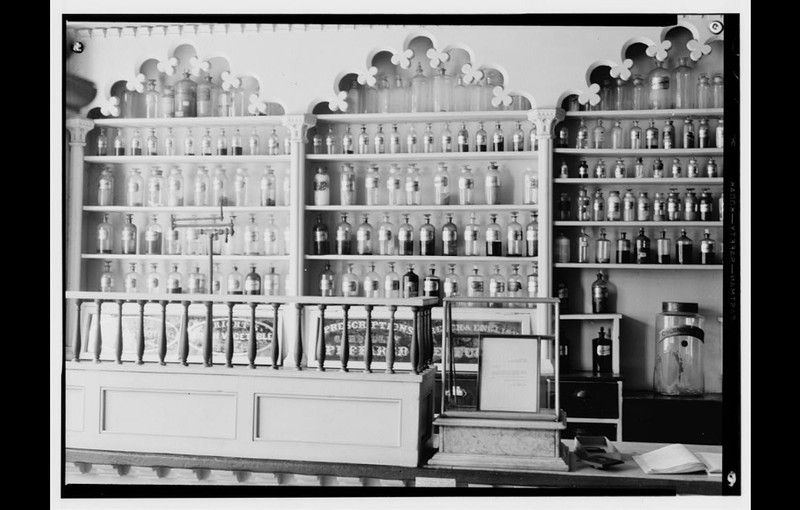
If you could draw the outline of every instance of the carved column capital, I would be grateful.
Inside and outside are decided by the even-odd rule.
[[[70,145],[86,145],[86,136],[88,133],[94,126],[94,122],[91,120],[78,117],[68,118],[66,122],[66,126],[70,133]]]
[[[554,138],[554,133],[553,131],[556,124],[565,119],[565,110],[558,108],[540,108],[528,110],[528,120],[536,126],[537,130],[537,136],[540,138]]]
[[[282,124],[289,129],[290,139],[291,142],[298,142],[306,143],[307,141],[306,135],[309,128],[314,126],[316,123],[316,116],[309,114],[302,114],[298,115],[287,115],[282,118]]]

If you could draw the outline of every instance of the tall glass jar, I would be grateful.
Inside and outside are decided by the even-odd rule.
[[[158,118],[158,111],[160,100],[160,95],[156,88],[156,80],[153,79],[148,81],[148,89],[145,94],[145,108],[146,118]]]
[[[705,372],[703,362],[704,332],[703,327],[704,317],[698,313],[698,303],[662,302],[662,312],[656,315],[655,359],[654,372],[654,388],[657,393],[668,395],[702,395],[705,391],[704,381]]]
[[[457,81],[453,91],[453,111],[463,112],[464,111],[469,111],[469,89],[464,83],[463,78],[463,74],[458,74]]]
[[[609,109],[620,110],[628,110],[632,109],[632,95],[631,84],[626,80],[620,77],[614,78],[613,101],[613,108]]]
[[[434,177],[434,205],[449,205],[450,201],[450,185],[449,187],[450,180],[448,170],[446,164],[442,162],[437,164],[437,171]]]
[[[114,177],[110,166],[105,166],[102,171],[98,180],[97,197],[97,205],[102,206],[108,206],[113,205],[114,185]]]
[[[443,66],[436,70],[436,74],[433,79],[432,89],[433,91],[433,111],[438,112],[447,112],[452,110],[452,97],[453,89],[452,78],[446,74],[446,70]]]
[[[644,80],[641,75],[635,75],[632,80],[631,103],[632,110],[642,110],[647,109],[647,90],[645,89]]]
[[[670,73],[664,66],[664,63],[656,58],[654,60],[655,68],[648,74],[649,96],[649,109],[667,109],[671,108],[672,100]]]
[[[214,88],[211,75],[206,75],[201,83],[198,84],[196,89],[197,97],[196,109],[198,117],[209,117],[214,116],[213,100],[216,94]]]
[[[688,57],[680,57],[678,61],[678,66],[673,70],[672,74],[671,87],[673,91],[672,100],[673,104],[672,107],[678,109],[695,108],[695,88],[693,78],[693,72],[690,66]]]
[[[159,112],[161,118],[173,118],[175,110],[174,93],[174,87],[165,85],[159,101]]]
[[[183,79],[178,82],[175,86],[174,93],[174,116],[179,118],[192,117],[196,117],[196,106],[197,84],[191,80],[189,70],[183,71]]]
[[[426,112],[430,110],[429,85],[428,78],[424,75],[422,67],[420,62],[418,62],[415,74],[411,79],[410,102],[410,113]]]
[[[708,109],[706,108],[711,108],[712,102],[711,84],[709,78],[706,74],[700,74],[696,85],[697,103],[697,108]]]
[[[722,75],[718,74],[714,74],[712,80],[712,98],[711,107],[716,108],[724,108],[724,79]]]

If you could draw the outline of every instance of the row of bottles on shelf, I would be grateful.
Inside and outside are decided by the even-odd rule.
[[[152,215],[144,230],[144,243],[140,242],[139,229],[133,221],[133,214],[125,214],[125,222],[120,229],[118,241],[119,253],[126,255],[144,254],[149,255],[208,255],[208,237],[201,227],[175,228],[167,228],[165,239],[164,228],[158,222],[158,215]],[[261,228],[256,222],[255,215],[251,214],[242,234],[235,225],[236,217],[230,216],[234,222],[234,233],[227,236],[219,236],[212,239],[213,254],[238,255],[285,255],[289,253],[291,234],[288,224],[282,231],[283,247],[281,247],[281,231],[275,223],[273,215],[267,215],[267,225]],[[110,214],[106,213],[96,230],[96,252],[102,254],[112,254],[117,237],[110,221]]]
[[[375,229],[369,222],[369,214],[361,214],[362,222],[353,233],[353,226],[347,221],[348,213],[341,213],[341,222],[336,226],[335,235],[331,237],[330,230],[319,214],[312,230],[312,254],[317,255],[331,255],[331,238],[337,255],[372,255],[431,256],[435,255],[458,256],[460,251],[467,256],[485,256],[533,257],[538,256],[538,226],[537,213],[532,211],[530,221],[524,228],[517,220],[517,212],[512,212],[503,236],[503,230],[497,222],[497,214],[490,214],[490,220],[481,237],[481,225],[476,222],[475,212],[470,215],[470,222],[463,227],[463,242],[460,242],[459,229],[453,221],[453,215],[448,213],[446,222],[440,230],[441,244],[437,250],[437,228],[430,223],[430,214],[424,214],[425,222],[417,231],[409,222],[409,214],[403,214],[403,223],[396,228],[389,220],[389,215],[384,213],[383,222],[377,226],[377,240],[375,236]],[[481,249],[482,236],[485,241],[485,250]]]
[[[122,118],[136,118],[142,109],[137,107],[143,98],[145,118],[231,117],[249,115],[247,91],[244,87],[224,87],[215,83],[211,75],[207,74],[198,82],[192,80],[190,70],[184,70],[182,79],[173,86],[165,85],[158,91],[158,81],[154,79],[148,80],[146,92],[140,93],[124,88],[120,93],[119,99]],[[274,113],[269,110],[275,106],[267,102],[267,116]],[[283,113],[277,111],[273,114]]]
[[[256,128],[252,128],[245,147],[240,130],[236,127],[229,141],[225,128],[220,128],[216,138],[211,137],[211,128],[206,128],[200,139],[199,150],[195,145],[195,138],[191,128],[187,128],[182,142],[183,148],[180,154],[172,127],[168,128],[165,136],[161,139],[157,136],[155,127],[150,129],[147,138],[143,137],[140,129],[135,129],[129,139],[126,140],[123,129],[119,128],[110,145],[106,129],[101,126],[96,141],[96,156],[143,156],[193,156],[262,155],[261,139]],[[265,155],[281,155],[281,141],[275,128],[273,128],[267,139]],[[283,154],[290,154],[290,140],[287,134],[283,140]]]
[[[420,170],[415,163],[410,163],[403,177],[403,172],[398,164],[391,164],[389,174],[382,184],[380,168],[377,164],[372,164],[367,167],[364,176],[364,189],[365,205],[384,205],[382,188],[386,189],[385,205],[421,205],[422,189],[423,185]],[[356,185],[357,175],[354,165],[342,165],[339,175],[339,205],[356,205]],[[434,205],[451,205],[451,179],[447,165],[439,162],[433,178]],[[487,205],[496,205],[500,203],[502,178],[497,162],[490,162],[484,176],[484,200]],[[471,165],[462,165],[460,174],[457,180],[459,205],[472,205],[476,203],[476,180]],[[313,180],[313,204],[320,206],[331,205],[331,179],[326,167],[318,167]],[[538,203],[538,174],[532,168],[527,168],[524,175],[523,204],[534,204]]]
[[[694,264],[709,265],[718,263],[716,256],[716,241],[710,237],[710,232],[706,228],[700,244],[699,257],[695,257],[693,240],[687,236],[685,229],[681,229],[681,234],[673,245],[665,230],[661,230],[656,242],[655,257],[651,252],[651,239],[646,236],[644,228],[640,228],[638,236],[632,240],[627,238],[627,232],[619,232],[620,237],[616,241],[616,255],[613,260],[618,264],[648,264],[652,263],[663,264]],[[577,258],[572,258],[572,241],[562,232],[556,237],[554,258],[556,263],[569,263],[573,261],[580,263],[591,263],[590,252],[591,239],[583,227],[577,240]],[[605,229],[600,229],[599,237],[594,244],[594,263],[608,264],[612,263],[612,241],[606,238]]]
[[[127,293],[141,293],[158,294],[165,293],[248,295],[259,295],[276,296],[281,295],[281,276],[273,265],[269,265],[267,271],[262,275],[258,274],[256,264],[250,264],[250,272],[245,275],[240,273],[237,266],[233,266],[230,272],[223,274],[219,263],[214,263],[213,275],[209,286],[209,276],[202,271],[200,265],[195,265],[185,276],[180,270],[180,264],[174,263],[169,264],[171,271],[164,277],[157,263],[150,263],[150,270],[144,277],[138,272],[136,263],[130,263],[124,276],[122,290]],[[117,292],[116,275],[112,270],[111,261],[105,261],[103,271],[100,278],[100,292]]]
[[[538,150],[537,130],[535,124],[526,136],[520,121],[516,123],[516,127],[508,141],[499,121],[490,137],[484,127],[484,122],[479,122],[473,139],[463,121],[454,138],[448,122],[444,122],[437,140],[432,123],[427,123],[420,142],[414,124],[409,124],[404,143],[396,124],[392,124],[391,132],[387,136],[383,131],[383,125],[378,123],[376,132],[371,138],[367,131],[367,126],[362,124],[358,135],[354,137],[348,125],[339,140],[335,134],[332,125],[328,125],[328,132],[324,138],[318,129],[312,138],[312,154],[383,154],[451,152],[517,152]]]
[[[590,198],[585,187],[579,187],[577,201],[577,217],[573,215],[572,202],[569,193],[560,193],[557,216],[559,220],[598,221],[712,221],[723,218],[724,194],[720,193],[718,200],[719,213],[715,214],[715,200],[709,188],[704,188],[699,199],[693,188],[687,188],[683,200],[679,194],[677,188],[670,188],[667,196],[662,192],[656,192],[652,202],[645,191],[640,191],[637,199],[632,189],[627,189],[621,198],[619,191],[610,191],[607,199],[603,197],[602,189],[596,188],[592,197]]]
[[[591,110],[624,110],[716,108],[724,108],[724,79],[721,73],[708,73],[698,72],[690,66],[691,60],[685,57],[679,57],[677,66],[670,71],[665,66],[664,62],[654,59],[654,68],[644,77],[640,74],[635,74],[627,80],[618,75],[615,79],[610,77],[603,80],[599,92],[600,100],[597,105],[589,105]],[[577,110],[579,107],[576,96],[570,106],[570,110]]]
[[[463,74],[459,73],[455,77],[447,73],[447,69],[443,66],[432,69],[432,77],[426,76],[420,62],[418,62],[411,80],[405,80],[397,73],[392,80],[387,74],[378,74],[374,85],[360,85],[356,78],[352,80],[345,99],[347,106],[345,113],[400,113],[504,110],[526,110],[530,108],[529,102],[518,96],[510,105],[499,104],[496,108],[492,103],[494,88],[499,84],[490,72],[483,72],[482,78],[466,84]]]
[[[535,262],[529,275],[519,274],[519,264],[512,264],[512,273],[507,276],[501,273],[501,266],[495,265],[488,279],[481,273],[479,266],[474,266],[470,274],[465,277],[456,274],[456,264],[448,264],[448,271],[443,279],[436,275],[437,264],[429,264],[428,274],[421,278],[414,270],[414,264],[408,264],[406,273],[401,275],[395,271],[395,262],[388,262],[386,273],[382,276],[376,272],[374,263],[369,264],[369,271],[364,274],[363,278],[353,270],[353,263],[348,264],[347,270],[338,280],[330,264],[326,264],[319,277],[319,292],[321,296],[335,296],[380,298],[447,297],[537,297],[538,287],[538,269]]]
[[[610,302],[609,282],[602,271],[596,273],[596,279],[591,285],[591,313],[597,314],[614,313],[611,309]],[[559,313],[562,315],[570,312],[571,306],[570,307],[569,289],[566,283],[561,283],[557,284],[556,296],[559,300]]]
[[[634,120],[626,135],[621,120],[616,120],[608,135],[602,119],[598,119],[592,130],[586,125],[585,119],[581,118],[574,146],[577,149],[659,149],[724,148],[724,120],[721,118],[717,120],[712,137],[711,127],[707,118],[699,118],[697,132],[691,117],[683,119],[682,128],[682,136],[678,136],[676,128],[672,119],[666,119],[661,130],[656,126],[654,119],[650,119],[648,127],[643,130],[639,125],[639,120]],[[555,147],[560,148],[570,148],[569,129],[563,122],[559,127]]]
[[[198,166],[193,182],[191,195],[187,194],[186,179],[180,166],[171,168],[169,176],[165,177],[160,167],[154,165],[146,182],[139,168],[130,168],[125,181],[125,205],[130,207],[153,206],[181,207],[186,205],[203,206],[254,206],[250,193],[248,170],[242,167],[237,168],[233,178],[229,179],[226,168],[222,165],[216,168],[212,177],[205,166]],[[277,206],[277,178],[274,170],[268,164],[259,178],[259,206]],[[115,176],[111,167],[106,166],[99,175],[97,185],[97,206],[114,206]],[[283,189],[283,205],[289,205],[291,201],[291,181],[288,168],[282,179]],[[191,196],[191,205],[187,196]],[[229,183],[232,179],[232,190]]]
[[[633,175],[630,175],[624,158],[618,158],[615,162],[613,169],[613,174],[607,169],[605,161],[599,157],[595,163],[593,171],[590,175],[590,168],[586,160],[580,160],[577,170],[577,178],[627,178],[631,177],[636,178],[665,178],[666,174],[664,163],[658,156],[653,161],[649,173],[642,158],[640,157],[634,162]],[[720,177],[718,166],[714,158],[708,158],[703,171],[695,156],[691,156],[686,165],[685,172],[681,164],[680,158],[673,158],[668,174],[673,178],[698,178],[702,177],[715,178]],[[570,178],[570,169],[566,162],[562,161],[559,173],[559,178]]]

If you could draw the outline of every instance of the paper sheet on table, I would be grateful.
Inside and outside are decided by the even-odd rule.
[[[681,444],[673,444],[639,455],[632,456],[633,460],[640,466],[645,473],[652,474],[663,474],[690,473],[700,471],[706,471],[710,473],[721,473],[722,455],[717,453],[693,453],[685,446]]]

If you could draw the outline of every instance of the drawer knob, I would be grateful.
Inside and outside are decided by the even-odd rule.
[[[576,398],[581,399],[587,399],[589,395],[589,392],[585,390],[578,390],[574,395]]]

